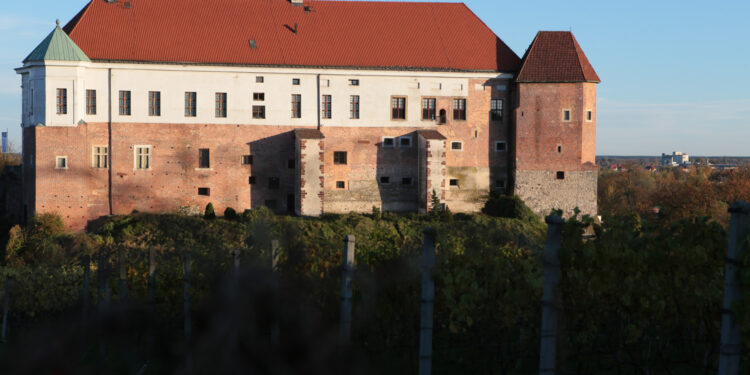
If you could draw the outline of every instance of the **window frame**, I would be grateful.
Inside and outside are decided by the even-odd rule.
[[[335,188],[338,190],[346,190],[346,181],[344,181],[338,180],[340,181],[335,181]],[[341,186],[339,185],[340,183],[341,185]]]
[[[198,187],[198,195],[201,196],[210,196],[210,187]],[[202,194],[202,192],[205,192],[205,194]]]
[[[67,115],[67,88],[56,88],[56,114],[61,115]]]
[[[350,95],[350,119],[360,119],[360,95]]]
[[[109,165],[108,154],[108,146],[104,145],[93,145],[92,148],[92,168],[97,169],[108,169]],[[101,149],[105,149],[102,153]]]
[[[55,169],[58,170],[65,170],[69,169],[69,166],[68,159],[67,155],[64,155],[60,156],[56,156],[55,159]],[[64,166],[60,166],[60,162],[62,159]]]
[[[359,86],[360,84],[360,80],[358,79],[349,79],[349,85],[352,86]]]
[[[401,186],[414,186],[414,179],[411,177],[402,177],[401,182]],[[405,183],[405,182],[408,178],[408,183]]]
[[[266,118],[265,111],[265,105],[253,105],[252,108],[252,118],[255,119],[264,119]]]
[[[494,144],[494,148],[495,152],[507,152],[508,150],[508,148],[507,141],[495,141]],[[497,146],[501,144],[504,145],[502,150],[499,150]]]
[[[378,181],[379,185],[389,185],[391,184],[390,177],[391,176],[379,176]],[[386,179],[385,180],[385,181],[382,180]]]
[[[437,97],[421,97],[421,120],[426,121],[437,121]],[[432,108],[428,107],[431,100]],[[426,107],[424,106],[427,101],[428,106]],[[425,116],[427,113],[427,117]]]
[[[453,121],[467,121],[467,99],[463,97],[457,97],[452,99],[453,118],[452,116]],[[457,103],[459,104],[457,108]],[[462,107],[463,108],[458,108],[458,107]]]
[[[460,188],[460,179],[455,178],[453,179],[449,179],[449,187],[454,187]]]
[[[129,90],[119,90],[118,98],[119,106],[119,112],[118,112],[120,116],[132,116],[132,92]]]
[[[228,108],[227,110],[228,100],[228,96],[226,92],[215,92],[215,118],[227,118]]]
[[[209,169],[211,168],[210,157],[210,149],[208,148],[199,148],[198,151],[198,168],[196,169]]]
[[[185,91],[185,100],[184,104],[185,112],[185,117],[197,117],[197,92],[193,91]]]
[[[255,78],[255,82],[258,83],[264,83],[264,76],[256,76]]]
[[[96,115],[97,113],[97,105],[96,90],[94,89],[87,89],[86,92],[86,114],[89,115]]]
[[[399,96],[400,95],[394,95],[390,97],[391,121],[406,121],[408,117],[407,108],[408,110],[408,103],[407,96],[403,95]],[[399,100],[403,100],[403,108],[396,106]],[[397,114],[404,117],[396,117]]]
[[[585,121],[588,122],[593,122],[593,110],[591,109],[587,109],[586,112],[586,116]]]
[[[241,158],[241,165],[253,165],[253,156],[252,154],[248,154],[246,155],[242,155]]]
[[[321,102],[321,117],[324,119],[331,119],[332,117],[332,95],[328,94],[324,95],[322,95]]]
[[[292,78],[292,85],[300,85],[301,83],[301,82],[300,78]]]
[[[450,150],[453,151],[463,151],[463,141],[451,141],[450,144]],[[456,144],[460,145],[459,146],[459,148],[456,148],[452,147]]]
[[[291,100],[291,118],[295,119],[299,119],[302,118],[302,110],[301,99],[302,95],[300,94],[291,94],[292,99]]]
[[[253,101],[265,101],[265,93],[263,92],[253,92]]]
[[[396,137],[382,137],[381,140],[381,144],[383,148],[395,148],[397,143],[396,141]],[[386,143],[386,139],[390,139],[392,142],[392,144],[391,145],[387,145]]]
[[[334,151],[333,154],[333,161],[334,165],[347,165],[348,163],[348,155],[347,151]]]
[[[563,109],[562,110],[562,122],[571,122],[572,120],[572,110],[570,109],[565,108]]]
[[[565,172],[563,171],[557,171],[556,174],[556,180],[564,180],[565,178]]]
[[[133,145],[134,159],[134,170],[152,170],[152,158],[153,154],[151,145]],[[139,157],[141,158],[145,157],[145,162],[146,160],[147,167],[143,168],[144,167],[139,167],[138,160],[139,162]],[[147,152],[139,154],[139,150],[147,150]]]
[[[148,95],[149,111],[149,116],[157,117],[161,116],[161,91],[149,91]]]
[[[402,136],[398,137],[398,147],[401,148],[411,148],[413,145],[413,141],[411,136]],[[408,140],[408,145],[404,145],[402,142],[402,140]]]
[[[502,122],[504,118],[503,114],[504,108],[504,99],[500,98],[491,98],[490,115],[490,120],[496,122]],[[498,109],[496,103],[499,102],[500,104]]]

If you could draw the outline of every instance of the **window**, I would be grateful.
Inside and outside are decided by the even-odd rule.
[[[215,107],[215,117],[220,118],[227,118],[227,93],[215,93],[215,99],[216,104]]]
[[[452,186],[459,186],[459,180],[457,179],[450,179],[449,181],[449,185]]]
[[[436,98],[422,98],[422,120],[436,120]]]
[[[252,165],[253,163],[253,155],[243,155],[242,158],[242,164],[245,165]]]
[[[67,89],[62,89],[58,88],[57,91],[56,102],[57,114],[67,114]]]
[[[397,119],[406,119],[406,97],[392,97],[392,119],[396,120]]]
[[[161,116],[161,111],[160,92],[156,91],[149,91],[149,116]]]
[[[196,108],[197,96],[196,92],[185,92],[185,117],[195,117],[197,113]]]
[[[199,149],[199,168],[205,169],[210,168],[210,150],[208,149]]]
[[[359,119],[360,117],[360,99],[359,95],[353,95],[351,96],[350,97],[350,119]]]
[[[466,99],[454,99],[453,102],[453,119],[456,120],[466,120]]]
[[[567,109],[563,110],[563,121],[567,121],[566,122],[571,120],[571,110]]]
[[[276,209],[278,205],[278,204],[277,200],[265,200],[265,206],[269,208],[270,209]]]
[[[56,169],[68,169],[67,156],[57,156],[56,159]]]
[[[557,153],[562,153],[562,145],[558,144],[556,147]]]
[[[349,79],[349,84],[352,86],[359,86],[359,80],[357,79]]]
[[[86,114],[91,115],[96,115],[97,112],[96,107],[96,90],[86,90]]]
[[[503,117],[503,100],[501,99],[491,99],[491,110],[490,112],[492,121],[502,121]]]
[[[151,165],[150,160],[151,152],[151,146],[134,146],[135,165],[134,165],[135,169],[150,169]]]
[[[586,119],[587,122],[589,122],[593,121],[593,111],[591,110],[587,110]]]
[[[119,91],[119,115],[127,116],[131,115],[131,91]]]
[[[290,169],[295,169],[296,167],[296,163],[295,159],[288,159],[287,164],[287,168]]]
[[[291,103],[292,104],[291,115],[292,118],[301,118],[301,95],[299,94],[292,94],[292,98]]]
[[[323,95],[322,98],[322,117],[326,119],[331,119],[332,115],[331,111],[332,103],[332,99],[331,95]]]
[[[249,176],[248,183],[251,184],[251,185],[256,183],[256,177],[254,176]]]
[[[453,141],[455,142],[451,142],[451,150],[458,150],[458,151],[462,150],[462,142],[458,141]]]
[[[262,76],[256,76],[256,83],[263,83],[264,81],[264,77]]]
[[[565,178],[565,174],[564,171],[558,171],[556,174],[556,178],[559,180],[561,180]]]
[[[292,84],[295,85],[300,85],[300,79],[298,78],[293,78],[292,80]]]
[[[104,146],[94,146],[92,152],[93,157],[92,168],[108,168],[108,147]]]
[[[279,189],[280,187],[280,179],[277,177],[271,177],[270,179],[269,177],[269,181],[268,185],[269,189]]]
[[[336,181],[336,188],[339,189],[345,189],[345,181]]]
[[[445,124],[447,120],[446,110],[445,109],[441,109],[439,112],[439,117],[438,124]]]
[[[497,180],[495,180],[495,182],[494,187],[497,189],[505,189],[506,185],[506,184],[505,180],[501,179]]]
[[[210,188],[205,187],[201,187],[199,188],[198,189],[198,195],[205,196],[210,196]]]
[[[405,186],[409,186],[412,185],[413,182],[411,177],[406,177],[402,178],[401,184]]]
[[[384,148],[391,148],[395,147],[395,139],[391,137],[384,137],[382,141],[382,144]]]
[[[347,163],[347,152],[341,151],[335,151],[334,154],[334,164],[346,165]]]
[[[253,93],[253,100],[256,101],[264,101],[264,93]]]
[[[387,176],[381,176],[380,179],[380,184],[381,184],[385,185],[390,184],[390,178]]]
[[[495,144],[495,151],[500,152],[507,151],[507,143],[504,141],[496,141]]]
[[[399,147],[411,147],[412,145],[412,138],[408,136],[402,136],[404,137],[399,137]]]
[[[252,106],[252,117],[255,119],[265,119],[265,106],[259,105],[255,106]]]

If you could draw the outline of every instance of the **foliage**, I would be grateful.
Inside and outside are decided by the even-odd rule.
[[[492,216],[518,219],[525,220],[539,220],[538,216],[531,211],[531,209],[527,207],[521,198],[517,196],[508,196],[495,191],[490,193],[490,194],[482,210],[483,213]]]
[[[227,207],[224,212],[224,218],[228,220],[236,220],[238,217],[237,211],[230,207]]]
[[[216,216],[213,205],[212,203],[208,203],[205,209],[204,218],[207,219],[214,219],[217,217]]]

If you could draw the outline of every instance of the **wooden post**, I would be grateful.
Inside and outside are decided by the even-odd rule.
[[[156,269],[155,250],[153,247],[150,247],[149,252],[149,260],[148,283],[148,302],[153,305],[155,297],[155,273]]]
[[[434,229],[427,227],[424,231],[424,237],[422,267],[422,286],[421,309],[420,336],[419,361],[419,375],[427,375],[431,374],[433,319],[434,295],[434,282],[432,274],[436,262],[435,241],[435,233]]]
[[[345,237],[345,242],[343,262],[342,283],[340,334],[340,345],[349,345],[351,334],[352,310],[353,282],[355,255],[355,235],[349,235]]]
[[[192,328],[191,323],[190,296],[189,290],[190,288],[191,260],[191,256],[189,252],[186,252],[184,256],[184,330],[185,340],[188,341],[190,340]]]
[[[559,251],[561,246],[562,230],[563,219],[556,215],[549,215],[545,220],[548,225],[548,231],[547,242],[544,257],[544,285],[542,301],[542,317],[539,371],[540,375],[555,375],[557,368],[557,360],[556,355],[558,335],[558,311],[561,307],[561,302],[558,297],[558,288],[560,273]]]
[[[0,342],[6,342],[7,340],[8,312],[9,310],[10,299],[11,289],[10,291],[11,283],[11,277],[9,276],[5,280],[3,311],[2,329],[0,333]]]
[[[281,307],[280,305],[279,270],[279,240],[271,240],[271,255],[272,277],[272,284],[274,299],[274,313],[275,317],[272,324],[271,331],[271,337],[272,343],[277,344],[279,343],[280,331],[280,324],[279,320]]]
[[[742,244],[748,233],[748,214],[750,214],[750,204],[738,200],[730,207],[731,219],[727,254],[725,266],[725,281],[722,314],[722,320],[719,365],[719,375],[738,375],[741,352],[740,330],[734,313],[731,309],[733,304],[740,298],[742,294],[738,278],[738,270],[743,251]]]
[[[82,307],[83,313],[84,319],[88,313],[89,305],[89,299],[90,277],[90,265],[91,261],[90,256],[87,255],[82,258],[83,277],[82,294]]]
[[[118,252],[119,273],[120,287],[120,303],[125,304],[127,300],[127,261],[126,261],[124,252],[121,248]]]

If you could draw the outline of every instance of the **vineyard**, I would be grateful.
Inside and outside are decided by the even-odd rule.
[[[0,301],[8,301],[6,341],[0,345],[0,367],[4,373],[274,373],[417,373],[420,355],[421,263],[425,227],[431,227],[435,236],[436,264],[431,274],[434,279],[434,325],[432,331],[432,374],[539,374],[544,260],[547,225],[514,198],[489,201],[484,214],[469,215],[442,213],[427,216],[384,214],[329,215],[316,219],[275,216],[264,208],[222,218],[137,214],[106,219],[84,234],[67,234],[56,215],[40,215],[27,227],[10,229],[0,279],[7,280]],[[620,215],[598,224],[586,216],[563,222],[560,255],[558,366],[564,374],[716,374],[718,365],[728,229],[708,216],[661,222],[641,219],[636,215]],[[344,238],[353,234],[356,247],[350,339],[347,345],[339,344]],[[733,307],[745,336],[750,332],[750,305],[742,302]],[[749,370],[750,340],[744,339],[741,358],[744,374]],[[277,268],[273,270],[272,243],[278,242]],[[739,274],[744,285],[750,284],[750,271]],[[750,264],[748,251],[741,264]]]

